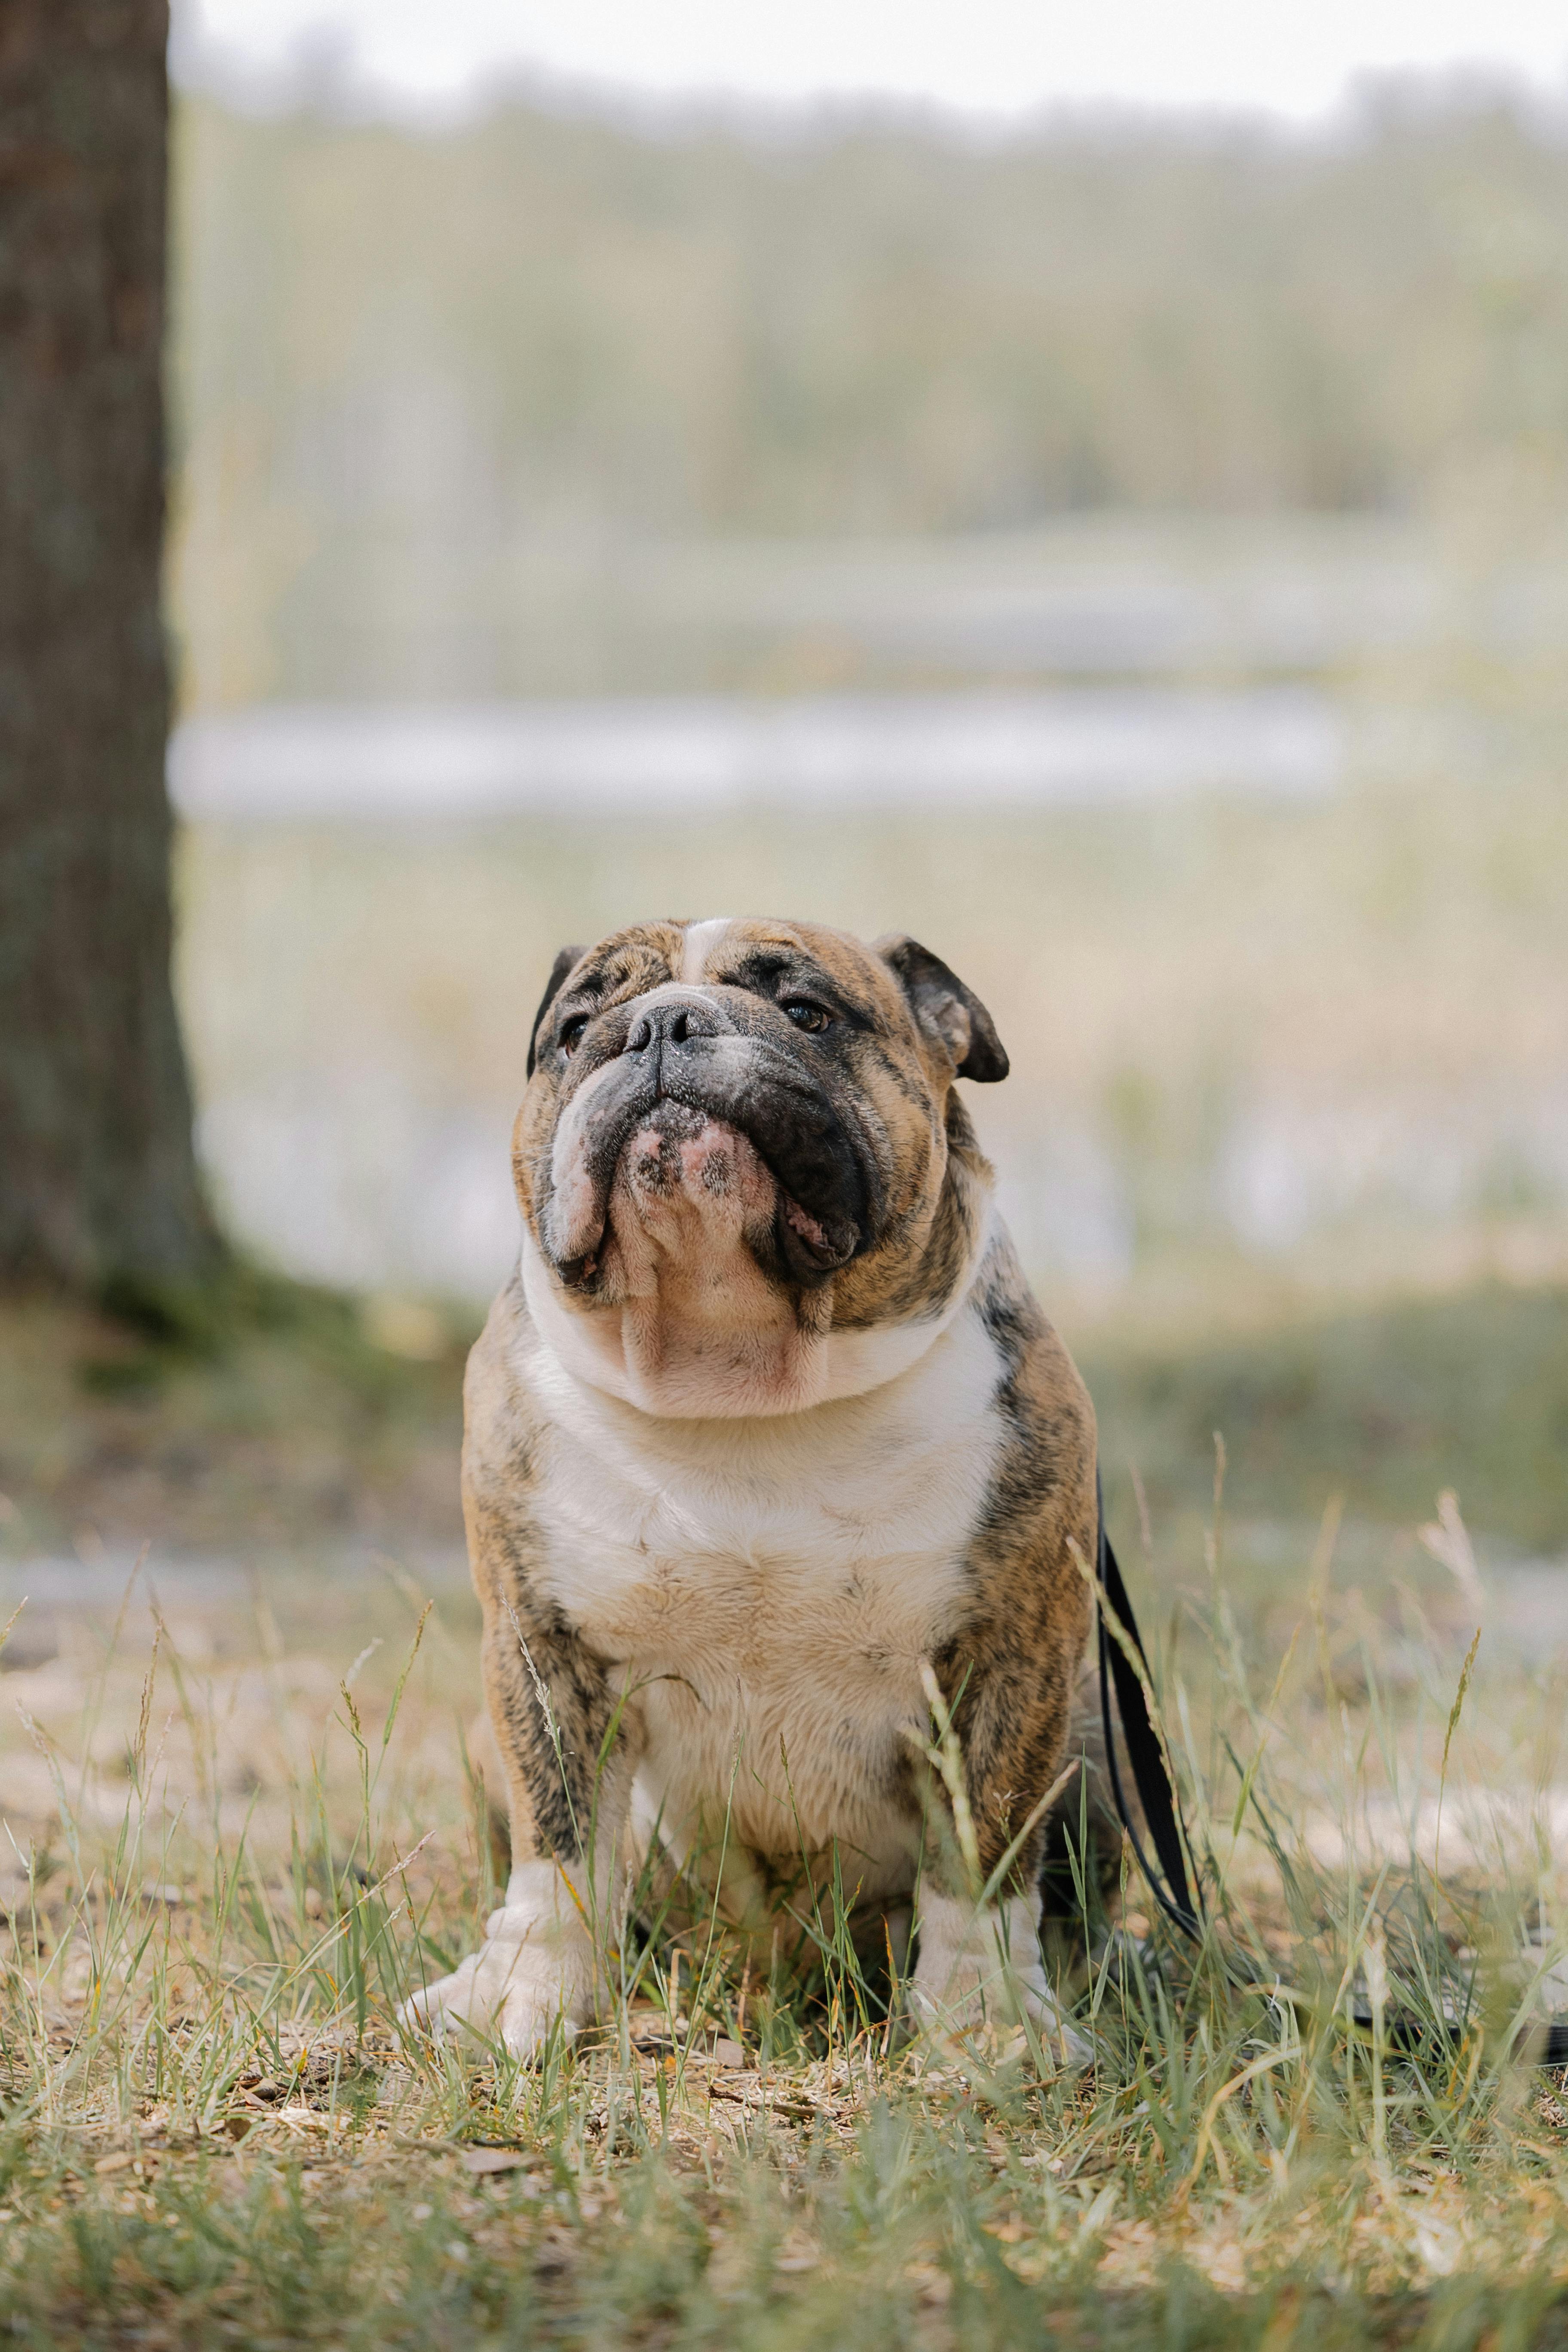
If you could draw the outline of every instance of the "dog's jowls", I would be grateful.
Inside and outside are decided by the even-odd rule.
[[[524,1228],[520,1258],[472,1354],[467,1385],[464,1494],[472,1569],[484,1612],[483,1676],[511,1816],[511,1877],[479,1950],[409,2004],[414,2018],[498,2034],[520,2053],[590,2016],[633,1885],[706,1878],[725,1920],[764,1950],[805,1879],[844,1889],[857,1920],[914,1914],[913,2009],[956,2029],[1027,2011],[1049,2049],[1081,2055],[1053,2006],[1037,1948],[1043,1800],[1061,1768],[1087,1623],[1095,1513],[1093,1414],[1072,1364],[1021,1276],[956,1080],[1003,1078],[1007,1062],[986,1009],[936,957],[904,937],[868,945],[820,926],[759,919],[644,924],[559,958],[536,1023],[512,1158]],[[984,1906],[929,1758],[932,1674],[961,1740]]]

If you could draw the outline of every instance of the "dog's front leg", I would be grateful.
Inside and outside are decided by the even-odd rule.
[[[1093,1412],[1076,1372],[1009,1258],[999,1263],[986,1313],[999,1352],[998,1428],[990,1489],[968,1561],[973,1598],[966,1623],[931,1662],[960,1749],[973,1837],[960,1837],[951,1813],[922,1881],[912,2005],[938,2031],[1025,2021],[1057,2063],[1086,2063],[1091,2046],[1064,2021],[1045,1972],[1038,1941],[1041,1867],[1047,1832],[1044,1804],[1067,1758],[1075,1689],[1090,1622],[1089,1590],[1081,1563],[1094,1559],[1098,1512]]]
[[[962,1834],[944,1799],[936,1815],[939,1832],[923,1874],[918,1905],[919,1949],[911,1992],[913,2010],[927,2027],[943,2034],[1028,2022],[1048,2060],[1072,2067],[1092,2059],[1092,2046],[1065,2021],[1045,1972],[1039,1942],[1041,1868],[1048,1824],[1041,1802],[1049,1795],[1066,1749],[1075,1654],[1082,1643],[1082,1613],[1065,1610],[1057,1636],[1023,1658],[980,1634],[963,1660],[948,1661],[963,1687],[954,1716],[970,1821]]]
[[[507,1776],[511,1830],[511,1864],[505,1902],[487,1921],[483,1944],[450,1975],[417,1991],[404,2006],[404,2019],[438,2030],[468,2030],[501,2040],[515,2055],[532,2056],[555,2032],[568,2040],[594,2015],[622,1928],[621,1843],[637,1746],[638,1718],[606,1669],[553,1614],[530,1609],[525,1589],[513,1578],[480,1582],[486,1614],[483,1662],[488,1704]]]
[[[1093,2061],[1092,2044],[1066,2020],[1045,1973],[1039,1945],[1040,1898],[1037,1890],[1014,1889],[984,1905],[928,1881],[922,1888],[919,1910],[920,1948],[910,1999],[919,2021],[936,2035],[963,2035],[986,2027],[1005,2032],[1026,2021],[1047,2063],[1075,2070]]]

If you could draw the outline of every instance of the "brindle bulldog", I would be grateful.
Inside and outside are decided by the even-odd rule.
[[[472,1570],[483,1610],[483,1677],[510,1814],[511,1874],[480,1949],[406,2004],[411,2021],[479,2029],[521,2054],[593,2014],[634,1884],[704,1874],[723,1919],[766,1948],[803,1876],[862,1919],[913,1916],[915,2014],[952,2029],[1027,2015],[1060,2059],[1088,2054],[1056,2009],[1037,1942],[1046,1800],[1062,1768],[1090,1608],[1084,1573],[1096,1544],[1095,1423],[1083,1384],[1022,1276],[956,1081],[1003,1079],[1009,1065],[988,1011],[937,957],[906,936],[864,944],[835,929],[792,921],[714,919],[646,923],[557,957],[535,1027],[511,1156],[524,1227],[521,1258],[472,1353],[467,1381],[464,1498]],[[931,1769],[933,1688],[960,1742],[969,1822],[958,1821]]]

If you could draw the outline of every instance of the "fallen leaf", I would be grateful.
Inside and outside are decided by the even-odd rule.
[[[950,2301],[952,2294],[952,2280],[948,2273],[929,2263],[916,2263],[909,2267],[906,2275],[922,2305],[940,2308]]]

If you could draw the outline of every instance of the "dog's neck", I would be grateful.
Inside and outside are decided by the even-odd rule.
[[[742,1240],[723,1251],[712,1245],[673,1255],[650,1249],[633,1292],[618,1306],[584,1308],[569,1304],[526,1228],[520,1264],[524,1294],[537,1334],[568,1375],[658,1418],[690,1421],[775,1418],[878,1389],[915,1364],[952,1324],[972,1286],[973,1265],[934,1312],[861,1328],[832,1328],[832,1284],[806,1296],[798,1312],[791,1296],[767,1281]],[[984,1248],[984,1230],[973,1253],[976,1266]]]

